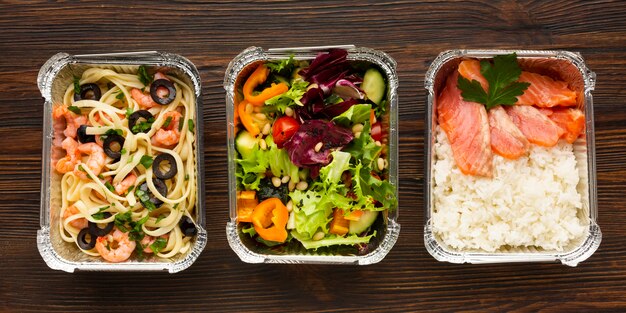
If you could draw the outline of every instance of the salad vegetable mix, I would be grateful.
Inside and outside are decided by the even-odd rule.
[[[380,70],[371,63],[347,60],[347,51],[336,49],[319,54],[312,62],[290,59],[266,62],[257,66],[236,92],[235,102],[236,138],[237,216],[241,231],[265,246],[300,245],[307,249],[346,245],[363,248],[377,234],[372,225],[385,211],[397,209],[396,188],[388,182],[387,133],[382,124],[387,107],[387,84]]]

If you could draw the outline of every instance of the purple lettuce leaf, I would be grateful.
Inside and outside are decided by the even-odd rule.
[[[345,99],[365,99],[365,93],[358,87],[354,83],[349,80],[344,78],[337,81],[333,89],[332,90],[333,94],[337,95]]]
[[[331,49],[326,53],[320,52],[317,56],[312,62],[308,68],[302,69],[299,73],[305,80],[321,71],[325,70],[345,61],[347,56],[347,51],[342,49]]]
[[[326,165],[330,163],[330,157],[331,149],[345,146],[354,138],[351,130],[336,125],[332,122],[328,122],[323,120],[305,120],[296,133],[284,144],[284,148],[287,149],[290,159],[295,166],[304,167],[313,167],[319,165]],[[319,151],[315,151],[315,147],[320,142],[324,143]]]

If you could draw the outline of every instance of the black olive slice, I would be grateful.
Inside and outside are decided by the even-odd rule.
[[[145,119],[146,121],[153,117],[153,116],[149,111],[145,110],[138,110],[130,115],[128,119],[129,121],[128,120],[129,125],[128,126],[131,131],[133,134],[137,134],[137,133],[133,131],[133,129],[138,120],[141,118]],[[145,130],[144,133],[149,131],[150,130]]]
[[[140,185],[138,189],[149,195],[149,199],[148,201],[152,202],[156,208],[160,207],[163,203],[163,202],[152,194],[148,187],[147,182],[144,182],[144,183]],[[162,196],[166,196],[167,194],[167,187],[165,183],[161,180],[157,178],[153,178],[153,183],[155,186],[157,190]],[[143,204],[145,208],[145,206],[142,201],[142,206]]]
[[[98,85],[94,83],[90,83],[88,84],[84,84],[80,86],[81,90],[79,94],[74,93],[74,101],[87,100],[100,100],[101,96],[101,91]],[[93,97],[87,97],[87,96],[89,92],[93,92]]]
[[[113,222],[108,222],[104,228],[100,228],[98,224],[99,223],[94,223],[90,221],[88,223],[88,229],[89,233],[93,236],[99,237],[104,236],[110,233],[113,228],[114,224]],[[106,212],[104,212],[103,217],[105,219],[110,217],[112,213]]]
[[[197,229],[195,225],[191,219],[187,216],[183,216],[180,221],[179,226],[184,235],[188,237],[195,236],[197,233]]]
[[[115,160],[120,158],[121,156],[121,150],[123,146],[125,141],[124,137],[121,136],[116,134],[111,134],[106,136],[106,138],[103,143],[103,147],[105,154]],[[111,145],[117,142],[119,145],[119,149],[116,151],[112,149],[111,150]]]
[[[162,180],[169,179],[173,177],[177,174],[177,166],[174,158],[171,154],[167,153],[162,153],[157,156],[154,160],[152,166],[154,175],[158,178]],[[160,164],[165,161],[169,162],[170,168],[166,173],[162,172],[160,168]]]
[[[77,136],[80,143],[84,143],[95,142],[95,135],[87,135],[86,132],[87,125],[84,124],[80,126],[77,131]]]
[[[164,79],[157,79],[151,83],[150,94],[153,100],[157,103],[161,105],[166,105],[170,103],[175,99],[176,95],[176,90],[172,82],[168,80]],[[164,98],[160,97],[157,93],[158,89],[163,87],[168,90],[168,95]]]
[[[85,228],[80,231],[78,235],[77,242],[80,248],[84,250],[90,250],[94,248],[96,243],[97,236],[91,235],[88,228]],[[87,235],[91,238],[87,241]]]

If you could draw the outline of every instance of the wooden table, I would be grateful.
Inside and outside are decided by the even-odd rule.
[[[626,1],[519,1],[430,1],[426,3],[369,1],[369,6],[327,1],[317,3],[228,1],[223,3],[200,3],[153,1],[149,3],[111,2],[51,3],[44,1],[4,1],[0,6],[0,311],[132,311],[296,311],[315,310],[338,311],[366,310],[397,311],[430,310],[574,310],[596,311],[607,309],[626,311],[626,207],[624,201],[626,174]],[[225,235],[228,206],[227,199],[225,109],[222,82],[227,63],[246,46],[279,47],[351,44],[384,50],[397,60],[400,83],[400,211],[401,235],[393,251],[380,263],[372,266],[254,265],[242,263],[228,246]],[[599,221],[604,237],[598,252],[575,268],[555,264],[456,265],[436,262],[423,247],[423,145],[425,94],[423,82],[426,69],[440,51],[455,48],[563,49],[581,52],[597,77],[594,101],[596,135]],[[210,240],[203,254],[192,267],[178,274],[156,273],[105,273],[83,272],[71,274],[48,269],[36,249],[36,232],[39,227],[42,127],[42,100],[35,81],[39,69],[48,58],[59,51],[80,54],[161,49],[186,56],[198,66],[202,79],[206,179],[207,226]]]

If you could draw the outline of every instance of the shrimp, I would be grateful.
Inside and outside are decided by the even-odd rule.
[[[53,118],[58,121],[62,116],[66,122],[66,128],[63,133],[66,137],[70,137],[75,138],[77,133],[77,129],[82,125],[87,123],[87,117],[82,115],[78,115],[68,110],[68,107],[63,105],[58,105],[53,108]]]
[[[131,91],[131,97],[143,108],[151,108],[159,105],[152,99],[151,94],[146,94],[139,89],[133,88]],[[156,72],[153,79],[164,79],[169,81],[165,74],[161,72]],[[164,88],[159,88],[161,89],[157,89],[157,94],[161,97],[166,96],[168,91]]]
[[[84,218],[79,218],[73,220],[69,222],[69,226],[70,225],[78,229],[83,229],[88,227],[88,221]],[[72,206],[67,207],[65,211],[64,210],[63,219],[65,220],[72,216],[81,213],[75,205],[70,205]]]
[[[102,258],[109,262],[116,263],[125,261],[129,258],[136,247],[135,241],[130,241],[128,234],[123,232],[116,228],[111,233],[102,237],[98,237],[96,241],[95,247]]]
[[[117,182],[114,186],[115,190],[118,195],[123,195],[130,187],[130,186],[134,185],[135,181],[136,181],[137,177],[134,173],[129,173],[123,180],[118,183]]]
[[[64,129],[66,128],[66,124],[60,120],[54,120],[53,126],[54,132],[52,144],[51,153],[52,167],[56,167],[57,162],[66,155],[66,154],[62,146],[63,141],[65,137],[63,134]]]
[[[62,148],[66,150],[66,156],[58,160],[55,166],[56,171],[62,174],[72,171],[77,163],[80,161],[80,154],[78,151],[78,147],[79,145],[77,141],[70,137],[68,137],[63,140],[62,144]]]
[[[151,245],[156,241],[156,237],[146,235],[140,242],[140,247],[144,247],[143,252],[146,253],[154,253],[150,246]],[[158,237],[163,239],[168,240],[169,236],[168,234],[164,234]]]
[[[171,116],[172,119],[168,126],[162,128],[158,130],[156,134],[152,136],[151,141],[152,145],[157,146],[170,146],[174,145],[179,142],[180,136],[179,126],[180,124],[180,119],[182,116],[181,112],[175,111],[164,113],[165,120]]]
[[[81,153],[89,155],[89,157],[86,164],[93,173],[94,175],[98,175],[101,171],[104,166],[105,162],[106,156],[102,147],[97,144],[92,142],[93,143],[88,143],[82,144],[77,147],[77,150]],[[74,170],[74,174],[78,176],[84,180],[89,180],[86,175],[86,173],[82,171],[81,172],[80,168]]]

